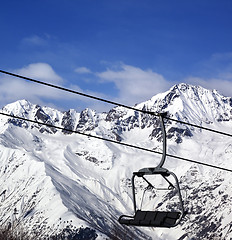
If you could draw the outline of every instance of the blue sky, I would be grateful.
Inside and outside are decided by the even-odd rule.
[[[1,2],[0,17],[1,34],[0,39],[0,69],[18,73],[108,99],[126,104],[132,105],[150,99],[153,95],[168,90],[172,85],[182,82],[201,85],[206,88],[215,89],[227,96],[232,96],[232,0],[93,0],[9,0]],[[64,93],[7,77],[0,74],[0,98],[1,106],[19,99],[27,99],[35,103],[52,106],[65,110],[72,108],[79,110],[88,107],[101,111],[111,108],[113,106],[105,106],[101,103]]]

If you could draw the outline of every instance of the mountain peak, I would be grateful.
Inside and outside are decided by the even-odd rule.
[[[178,83],[180,84],[176,84],[172,87],[171,87],[169,91],[171,92],[182,93],[193,93],[197,95],[200,93],[212,92],[212,90],[210,90],[198,85],[193,85],[186,83]]]
[[[19,100],[15,102],[8,104],[7,105],[3,107],[3,110],[7,111],[8,113],[17,114],[22,115],[20,114],[26,113],[32,108],[33,104],[27,100],[23,99],[21,100]]]
[[[232,119],[232,98],[223,96],[224,95],[219,94],[217,90],[211,90],[204,88],[200,86],[196,86],[189,84],[185,83],[181,83],[175,85],[165,92],[156,95],[149,100],[145,102],[138,104],[137,107],[144,110],[154,112],[169,112],[169,114],[181,120],[185,119],[190,122],[197,124],[201,124],[202,122],[209,123],[225,121],[228,121]]]

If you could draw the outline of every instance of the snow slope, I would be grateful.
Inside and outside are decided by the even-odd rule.
[[[130,180],[133,172],[145,167],[154,167],[160,162],[160,155],[150,153],[76,134],[51,128],[36,124],[0,116],[0,186],[0,212],[2,224],[22,224],[36,234],[51,236],[69,227],[76,235],[76,239],[82,239],[83,235],[87,239],[112,239],[116,236],[121,239],[232,239],[232,216],[230,204],[232,197],[230,186],[232,178],[231,173],[170,158],[167,158],[164,166],[175,173],[180,181],[185,208],[188,212],[180,225],[172,229],[124,227],[116,221],[121,214],[133,214],[131,187]],[[35,105],[25,100],[21,100],[3,107],[2,111],[26,118],[78,131],[131,144],[158,151],[162,151],[162,138],[158,117],[118,107],[113,108],[107,113],[97,113],[90,109],[86,109],[79,113],[74,110],[63,112],[46,107]],[[215,90],[211,91],[198,86],[179,84],[145,102],[138,104],[134,108],[157,112],[168,112],[170,117],[203,126],[231,133],[232,121],[232,98],[222,96]],[[169,121],[166,122],[168,145],[168,153],[224,167],[229,169],[232,153],[232,138]],[[145,197],[145,207],[151,210],[158,204],[166,206],[171,197],[169,192],[151,192],[149,196]],[[141,191],[137,188],[138,198],[142,197]],[[158,179],[157,183],[161,185],[162,181]]]

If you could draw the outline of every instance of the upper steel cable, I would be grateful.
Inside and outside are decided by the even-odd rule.
[[[128,109],[146,114],[149,114],[155,116],[159,116],[159,114],[157,113],[152,112],[134,108],[123,104],[108,100],[94,96],[77,91],[66,88],[52,84],[34,79],[20,75],[9,72],[2,70],[0,70],[1,73],[9,75],[15,77],[19,78],[36,83],[54,88],[68,92],[82,96],[89,98],[107,103],[118,106],[123,107]],[[232,137],[232,134],[208,128],[194,124],[171,118],[167,116],[163,117],[168,120],[187,125],[194,127],[212,132],[226,136]]]

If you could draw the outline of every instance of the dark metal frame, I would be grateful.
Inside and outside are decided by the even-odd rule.
[[[166,159],[167,142],[166,141],[166,132],[163,118],[166,116],[166,113],[160,113],[159,116],[162,131],[163,139],[163,151],[161,160],[157,167],[151,168],[145,168],[141,169],[137,172],[134,172],[132,178],[132,189],[133,199],[134,211],[136,215],[137,209],[136,203],[135,182],[135,177],[141,177],[147,182],[149,187],[154,188],[154,186],[143,176],[150,175],[161,175],[169,184],[169,188],[167,189],[176,189],[179,198],[180,206],[180,216],[177,221],[172,225],[168,227],[174,227],[179,224],[181,220],[184,215],[184,209],[183,202],[180,189],[178,180],[176,175],[172,172],[171,172],[167,169],[163,168],[163,165]],[[176,184],[174,185],[166,178],[171,175],[175,180]],[[123,217],[132,218],[134,217],[132,216],[123,215],[119,218],[119,222]]]

